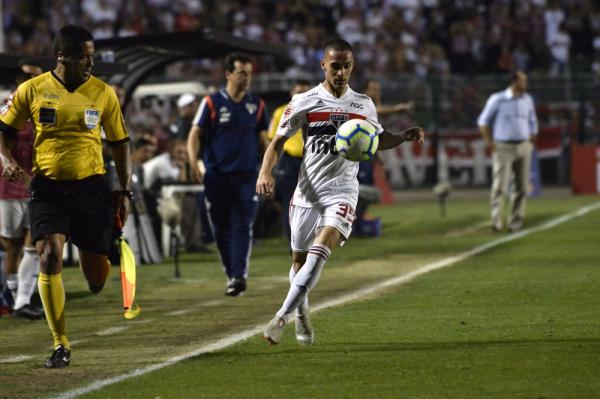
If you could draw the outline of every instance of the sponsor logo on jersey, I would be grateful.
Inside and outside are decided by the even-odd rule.
[[[319,92],[317,91],[313,91],[315,92],[311,92],[307,94],[307,97],[312,97],[319,94]]]
[[[229,122],[231,117],[231,113],[229,111],[226,107],[222,106],[219,110],[219,122],[221,123],[225,123]]]
[[[370,98],[369,96],[362,94],[355,94],[355,97],[362,99],[369,100]]]
[[[253,114],[256,110],[257,109],[257,105],[252,103],[246,103],[245,106],[249,114]]]
[[[350,107],[359,109],[363,110],[364,108],[364,106],[363,105],[358,103],[352,102],[350,105]]]
[[[316,104],[315,105],[317,106],[326,104],[321,100],[318,100]]]
[[[99,122],[99,113],[97,110],[91,109],[86,109],[85,112],[84,117],[84,121],[87,128],[91,130],[96,128]]]
[[[44,94],[43,97],[45,99],[59,99],[59,96],[55,94]]]

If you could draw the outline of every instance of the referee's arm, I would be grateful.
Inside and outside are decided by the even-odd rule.
[[[116,172],[118,176],[121,189],[118,196],[118,204],[113,203],[115,215],[118,215],[123,225],[124,225],[128,214],[129,197],[123,193],[130,191],[129,186],[132,170],[132,163],[130,153],[130,141],[127,139],[111,145],[112,153],[115,164]]]

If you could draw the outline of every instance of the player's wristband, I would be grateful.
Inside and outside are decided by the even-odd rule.
[[[119,190],[119,194],[123,196],[128,198],[129,200],[133,200],[133,192],[129,190],[123,189],[121,190]]]

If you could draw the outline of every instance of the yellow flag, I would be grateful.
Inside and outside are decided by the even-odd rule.
[[[120,251],[121,255],[120,259],[121,279],[123,297],[124,317],[127,319],[133,319],[140,313],[141,309],[137,304],[134,305],[135,292],[136,286],[136,269],[135,256],[126,241],[121,238],[120,240]]]

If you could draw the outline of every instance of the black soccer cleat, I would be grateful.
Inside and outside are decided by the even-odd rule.
[[[58,345],[50,357],[46,359],[45,366],[47,368],[64,368],[70,365],[71,358],[71,354],[70,350],[66,348],[62,345]]]
[[[39,320],[45,317],[43,309],[31,304],[27,304],[17,309],[14,309],[12,315],[16,318],[22,318],[30,320]]]
[[[225,295],[229,296],[236,297],[240,295],[246,290],[247,286],[246,279],[242,278],[234,278],[229,281],[225,294]]]

